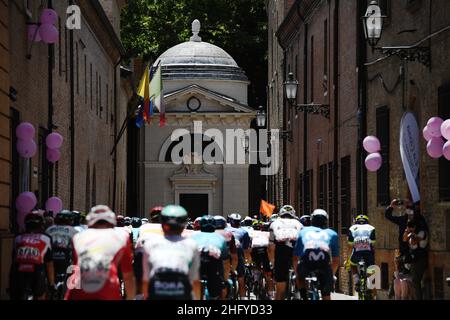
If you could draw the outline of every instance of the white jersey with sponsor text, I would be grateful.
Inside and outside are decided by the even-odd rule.
[[[299,233],[303,226],[297,219],[278,218],[271,224],[270,228],[274,235],[275,241],[280,242],[296,241]]]

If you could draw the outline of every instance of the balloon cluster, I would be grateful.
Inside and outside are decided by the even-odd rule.
[[[46,155],[48,161],[54,164],[55,163],[59,161],[61,157],[61,154],[59,150],[61,147],[63,143],[63,137],[58,133],[52,133],[47,136],[46,141],[47,148]]]
[[[383,162],[382,157],[380,153],[381,149],[381,144],[378,138],[374,136],[369,136],[364,139],[363,144],[364,149],[369,153],[365,160],[365,165],[368,171],[373,172],[374,172],[378,171],[381,167]]]
[[[49,9],[44,9],[41,15],[40,20],[40,24],[35,24],[29,25],[28,30],[28,36],[30,41],[38,42],[42,41],[48,44],[53,44],[57,42],[59,38],[59,32],[55,25],[58,19],[58,15],[55,10]]]
[[[37,150],[37,146],[34,140],[35,133],[35,129],[32,123],[24,122],[17,126],[16,130],[16,134],[18,139],[17,141],[16,148],[20,156],[27,159],[32,158],[35,154]]]
[[[427,142],[427,152],[430,157],[436,159],[440,158],[443,156],[450,161],[450,119],[445,121],[438,117],[433,117],[428,121],[427,125],[423,130],[423,136]]]

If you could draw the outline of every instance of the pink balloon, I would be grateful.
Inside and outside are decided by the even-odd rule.
[[[41,38],[45,43],[52,44],[58,42],[59,37],[59,33],[57,29],[54,25],[50,24],[42,24],[39,29]]]
[[[35,155],[37,150],[37,146],[34,140],[25,140],[19,139],[16,146],[18,152],[20,156],[27,159],[31,158]]]
[[[42,40],[40,36],[39,30],[39,26],[37,25],[29,25],[28,28],[28,37],[29,41],[39,42]]]
[[[62,146],[63,142],[63,136],[58,133],[52,133],[48,135],[46,139],[46,144],[49,149],[58,149]]]
[[[443,156],[448,160],[450,161],[450,141],[447,141],[444,145],[442,152],[443,152]]]
[[[47,211],[51,211],[55,214],[59,213],[61,212],[63,208],[63,204],[61,200],[57,197],[51,197],[53,198],[49,198],[46,203],[46,209]]]
[[[423,136],[427,142],[431,140],[433,137],[429,131],[429,127],[427,125],[423,130]]]
[[[54,24],[56,23],[58,19],[58,15],[56,11],[51,9],[47,9],[49,8],[43,10],[41,15],[40,20],[41,24]]]
[[[16,202],[16,207],[18,211],[23,212],[29,213],[35,207],[37,203],[37,199],[33,192],[24,192],[17,197]]]
[[[441,125],[443,124],[443,120],[441,118],[437,117],[433,117],[428,121],[427,126],[432,137],[433,137],[437,138],[442,136],[441,133]]]
[[[378,171],[381,167],[382,165],[382,157],[380,153],[373,153],[369,155],[368,155],[365,161],[365,163],[366,167],[369,171],[374,172]]]
[[[52,163],[55,163],[59,161],[61,157],[60,151],[55,149],[47,149],[46,154],[47,160]]]
[[[442,123],[441,128],[441,133],[444,138],[448,140],[450,140],[450,119],[447,120]]]
[[[363,142],[364,149],[369,153],[375,153],[381,150],[381,144],[378,138],[374,136],[369,136],[365,138]]]
[[[435,137],[428,142],[427,147],[427,152],[430,157],[436,159],[442,157],[443,153],[444,140],[440,137],[437,138]]]
[[[28,140],[30,140],[34,138],[35,134],[35,130],[34,126],[30,123],[26,122],[22,122],[24,123],[19,124],[16,129],[16,134],[19,139]]]

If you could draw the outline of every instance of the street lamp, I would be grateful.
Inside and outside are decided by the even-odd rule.
[[[256,116],[257,124],[258,127],[260,128],[264,128],[266,125],[266,114],[263,108],[263,106],[260,106]]]
[[[297,79],[295,79],[294,75],[291,71],[288,76],[288,80],[284,82],[284,86],[286,97],[291,107],[295,107],[297,111],[313,114],[320,114],[328,119],[330,116],[330,110],[329,105],[312,103],[308,104],[296,104],[296,101],[299,83]]]
[[[372,47],[375,47],[381,38],[383,24],[383,20],[385,17],[381,15],[381,9],[378,5],[378,1],[371,1],[368,7],[365,15],[363,18],[363,24],[364,28],[365,36],[367,40]]]
[[[367,9],[365,16],[362,17],[365,37],[372,49],[380,52],[385,57],[389,57],[395,55],[401,59],[407,61],[415,61],[423,64],[428,67],[430,66],[431,57],[430,48],[428,47],[420,46],[424,41],[434,35],[431,35],[423,40],[416,43],[416,44],[408,46],[396,46],[376,47],[376,46],[381,38],[383,29],[383,21],[386,16],[381,15],[381,9],[379,6],[377,1],[371,1]],[[442,29],[439,33],[443,31]]]

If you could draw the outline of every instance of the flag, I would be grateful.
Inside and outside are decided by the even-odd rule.
[[[151,79],[150,88],[150,99],[152,103],[152,109],[154,107],[158,109],[160,114],[160,125],[162,128],[165,124],[165,109],[163,105],[163,90],[162,77],[161,66],[158,66],[156,71],[152,77]]]
[[[150,121],[151,112],[150,93],[150,68],[148,65],[145,70],[144,75],[140,83],[138,94],[140,96],[144,99],[143,110],[143,119],[148,122]]]
[[[276,207],[276,206],[269,203],[264,200],[261,200],[260,211],[263,215],[269,218],[271,217]]]

